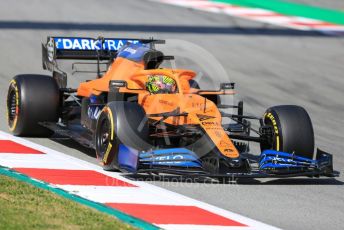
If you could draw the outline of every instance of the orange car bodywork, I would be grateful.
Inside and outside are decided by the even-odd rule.
[[[222,117],[216,105],[211,101],[201,95],[210,94],[229,95],[234,94],[234,90],[208,91],[198,90],[190,87],[189,80],[195,77],[196,73],[194,71],[181,69],[156,69],[144,70],[144,63],[138,63],[118,56],[102,78],[97,79],[90,81],[81,83],[77,91],[77,96],[88,97],[92,95],[100,95],[101,93],[109,91],[109,82],[112,80],[123,80],[127,82],[127,87],[120,88],[120,92],[134,94],[138,94],[138,102],[144,109],[147,115],[164,113],[173,111],[179,109],[179,113],[187,113],[187,116],[173,116],[168,118],[163,122],[173,125],[179,125],[190,124],[200,125],[216,146],[223,155],[230,158],[235,158],[239,157],[239,153],[221,125]],[[145,88],[145,84],[149,75],[164,75],[169,76],[176,81],[178,92],[171,94],[150,94]],[[155,120],[160,120],[160,117],[154,117]]]

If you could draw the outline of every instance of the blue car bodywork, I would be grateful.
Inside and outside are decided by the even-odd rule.
[[[245,172],[232,172],[220,174],[210,174],[203,169],[203,161],[192,151],[185,148],[181,148],[159,149],[141,152],[121,144],[119,149],[118,162],[121,170],[131,173],[147,173],[152,172],[157,173],[162,172],[185,175],[199,175],[213,177],[251,177],[255,178],[270,177],[286,177],[309,176],[315,177],[322,176],[326,176],[331,177],[338,176],[338,172],[333,171],[332,162],[332,155],[318,149],[316,159],[310,159],[292,154],[273,150],[266,150],[261,153],[259,158],[258,165],[254,167],[249,162],[249,170]]]

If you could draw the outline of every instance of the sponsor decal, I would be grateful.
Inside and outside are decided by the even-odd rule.
[[[56,49],[83,50],[101,50],[116,51],[120,49],[121,47],[127,43],[131,43],[136,44],[140,42],[138,40],[116,39],[107,39],[99,40],[101,39],[83,38],[53,38],[54,40]]]
[[[222,133],[219,131],[217,130],[214,132],[217,137],[220,138],[222,137]]]
[[[196,115],[200,121],[202,121],[214,118],[216,117],[201,114],[196,114]],[[194,108],[194,105],[193,106]],[[203,122],[202,123],[203,125]]]
[[[213,121],[209,122],[205,121],[207,122],[201,122],[202,126],[203,125],[209,126],[207,125],[211,126],[209,125],[218,126],[221,125],[217,122],[211,122]]]
[[[155,160],[158,161],[170,161],[167,163],[172,164],[178,164],[182,163],[179,161],[184,159],[184,156],[182,155],[174,155],[172,156],[163,156],[155,157]],[[159,164],[164,164],[167,162],[156,162]]]
[[[137,50],[130,47],[125,48],[123,51],[128,52],[131,54],[135,54]]]
[[[164,100],[159,99],[159,103],[164,104],[170,106],[174,106],[173,102],[171,102]]]
[[[222,147],[226,147],[230,145],[230,144],[222,140],[219,142],[219,146]]]
[[[194,102],[190,105],[194,108],[197,108],[201,111],[203,111],[205,106],[204,103]]]
[[[206,127],[207,130],[223,130],[223,128],[219,126],[216,126],[212,127]]]
[[[294,162],[293,159],[292,159],[281,158],[277,156],[272,158],[273,163],[278,164],[284,165],[280,163],[283,162],[288,163],[292,163]]]
[[[231,149],[224,149],[224,152],[227,153],[232,153],[234,151]]]
[[[100,115],[102,111],[102,107],[100,106],[90,106],[88,109],[88,114],[89,118],[94,119],[98,119],[98,118]]]
[[[173,102],[171,102],[163,100],[160,99],[159,102],[160,103],[165,105],[172,106],[174,105]]]

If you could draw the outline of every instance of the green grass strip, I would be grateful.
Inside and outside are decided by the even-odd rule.
[[[314,6],[308,6],[306,5],[279,0],[210,0],[210,1],[226,3],[241,6],[256,8],[260,8],[273,11],[282,14],[295,16],[299,16],[308,18],[321,20],[327,22],[344,25],[344,12],[339,11],[335,10],[322,8]]]
[[[8,168],[0,166],[0,174],[28,183],[36,187],[53,192],[54,193],[65,198],[69,199],[97,210],[108,214],[114,216],[120,220],[140,229],[145,229],[154,230],[159,228],[149,223],[139,219],[126,214],[120,211],[106,206],[100,203],[94,202],[83,198],[73,194],[68,193],[68,192],[58,188],[52,187],[48,184],[44,182],[33,179],[23,174],[14,171]]]

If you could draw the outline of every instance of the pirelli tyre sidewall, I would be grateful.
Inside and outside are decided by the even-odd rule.
[[[148,141],[148,132],[149,134],[148,121],[145,112],[141,106],[136,103],[118,101],[114,102],[111,102],[106,105],[98,118],[95,133],[95,143],[97,158],[102,162],[104,170],[119,170],[118,163],[118,157],[119,145],[122,144],[139,151],[148,149],[151,147]]]
[[[314,147],[314,133],[312,123],[310,118],[308,114],[305,109],[299,106],[291,105],[281,105],[272,107],[267,110],[263,117],[265,125],[271,125],[273,128],[273,142],[272,146],[269,146],[265,143],[261,144],[262,151],[265,149],[272,149],[283,152],[294,153],[300,156],[311,158],[313,157]]]
[[[56,82],[52,77],[44,75],[23,74],[23,75],[16,75],[10,83],[7,96],[7,118],[9,130],[15,135],[20,136],[48,136],[52,134],[51,131],[39,125],[39,122],[57,122],[59,111],[59,103],[60,99],[59,90]]]
[[[272,146],[266,146],[262,147],[263,149],[268,148],[270,148],[278,151],[282,151],[281,145],[282,147],[283,145],[283,143],[281,127],[278,116],[276,114],[271,107],[270,109],[268,109],[264,115],[264,121],[265,125],[269,125],[273,127],[273,141]]]
[[[117,159],[114,158],[118,151],[119,143],[115,130],[116,130],[113,114],[110,108],[106,106],[102,111],[98,118],[97,123],[95,134],[95,139],[96,153],[98,160],[102,163],[104,170],[113,170],[117,169]]]

